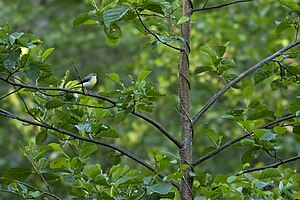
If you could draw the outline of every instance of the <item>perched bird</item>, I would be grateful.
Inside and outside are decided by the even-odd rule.
[[[73,86],[73,88],[78,88],[82,87],[86,89],[91,89],[97,82],[97,74],[95,73],[90,73],[89,75],[81,79],[77,85]]]

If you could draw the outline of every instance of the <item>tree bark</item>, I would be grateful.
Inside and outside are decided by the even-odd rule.
[[[183,145],[180,150],[180,154],[181,164],[186,164],[190,166],[190,167],[184,170],[184,175],[181,181],[180,188],[181,200],[189,200],[193,199],[192,187],[193,183],[193,177],[191,177],[189,173],[193,171],[192,167],[192,139],[193,135],[192,122],[190,115],[190,94],[189,71],[189,64],[190,42],[190,36],[191,24],[189,20],[181,25],[181,32],[186,44],[182,48],[180,55],[179,66],[179,93],[180,103],[181,125],[182,136],[181,140]],[[182,4],[183,12],[183,16],[191,17],[192,9],[192,4],[190,0],[183,0],[183,6]]]

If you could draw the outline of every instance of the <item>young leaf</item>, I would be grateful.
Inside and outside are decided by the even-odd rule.
[[[103,19],[104,23],[107,28],[111,26],[110,25],[121,19],[129,10],[130,7],[123,5],[117,5],[117,6],[111,9],[109,9],[104,12]]]
[[[42,55],[42,61],[43,61],[53,52],[55,48],[49,48],[46,50],[45,51]]]
[[[141,72],[138,77],[138,82],[140,82],[140,83],[147,78],[147,76],[152,72],[148,70],[144,70],[146,71]]]
[[[263,68],[259,69],[258,69],[254,75],[254,79],[256,85],[257,84],[267,78],[271,75],[271,72]]]
[[[17,168],[11,168],[7,170],[3,173],[3,177],[9,179],[17,180],[21,181],[25,181],[28,177],[28,176],[32,174],[32,169],[28,168],[23,168],[19,167]]]

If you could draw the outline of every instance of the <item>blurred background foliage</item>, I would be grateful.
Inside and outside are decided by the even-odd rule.
[[[99,75],[99,82],[94,91],[103,92],[112,91],[117,87],[114,82],[105,75],[112,72],[118,72],[122,80],[129,82],[128,75],[135,75],[144,70],[152,70],[152,74],[147,79],[155,84],[161,93],[166,94],[157,101],[154,112],[148,114],[165,126],[175,137],[180,137],[177,91],[177,77],[178,53],[162,45],[152,49],[150,43],[154,38],[150,36],[146,37],[134,28],[133,24],[121,24],[123,35],[117,45],[111,46],[106,43],[105,35],[101,26],[81,26],[74,28],[71,23],[79,14],[92,9],[88,1],[76,0],[63,1],[57,0],[0,0],[0,22],[2,27],[7,21],[12,31],[32,32],[44,42],[41,51],[54,46],[54,52],[46,60],[54,69],[57,76],[62,78],[66,70],[70,70],[72,80],[77,78],[72,62],[76,65],[81,78],[93,71]],[[193,72],[197,66],[207,65],[210,61],[208,56],[199,49],[204,44],[215,45],[223,45],[229,41],[229,47],[225,55],[234,59],[238,67],[231,70],[237,74],[252,66],[270,54],[293,40],[294,32],[290,31],[277,33],[275,29],[275,20],[281,21],[286,15],[287,9],[279,5],[278,0],[255,0],[254,2],[234,5],[220,9],[195,13],[192,20],[191,55],[190,69],[191,73],[192,114],[196,113],[218,89],[222,88],[225,84],[219,78],[206,73],[202,73],[194,76]],[[171,143],[154,129],[139,119],[130,117],[116,127],[121,137],[118,143],[154,163],[153,155],[159,152],[170,152],[177,153]],[[230,108],[245,108],[239,90],[231,89],[201,120],[195,131],[194,140],[195,154],[202,155],[203,148],[212,145],[208,138],[204,137],[203,130],[207,128],[213,129],[217,132],[224,135],[224,140],[243,134],[243,131],[235,122],[221,118]],[[23,165],[29,165],[21,156],[19,152],[19,141],[31,140],[37,132],[34,127],[21,126],[19,122],[0,119],[0,174],[3,169]],[[214,174],[221,173],[236,173],[242,164],[240,162],[242,147],[234,146],[197,168],[201,173],[208,172]],[[268,81],[257,86],[253,96],[274,109],[280,102],[286,105],[300,92],[296,87],[291,87],[288,92],[272,91]],[[280,152],[281,156],[291,156],[300,150],[299,146],[292,137],[286,136],[282,142],[288,147],[285,152]],[[112,166],[107,157],[110,150],[102,149],[93,154],[92,162],[100,162],[104,169]],[[4,108],[12,110],[17,114],[26,112],[18,99],[9,98]],[[261,162],[269,163],[277,161],[266,155],[262,157]],[[253,76],[242,81],[244,86],[254,84]],[[208,6],[221,4],[228,1],[220,0],[208,1]],[[194,7],[199,8],[203,5],[204,1],[195,1]],[[127,164],[139,168],[136,164],[122,157]],[[6,89],[0,85],[0,92]],[[127,141],[124,146],[121,141]]]

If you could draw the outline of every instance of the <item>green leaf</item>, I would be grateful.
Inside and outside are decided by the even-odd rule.
[[[113,24],[107,28],[106,26],[104,29],[104,31],[107,37],[106,38],[109,45],[113,45],[117,44],[122,35],[122,32],[119,26],[115,23]]]
[[[46,141],[48,135],[46,130],[39,132],[36,137],[35,139],[35,143],[38,145],[39,145]]]
[[[186,16],[183,16],[178,20],[177,25],[180,25],[190,20],[190,18]]]
[[[140,82],[140,83],[144,80],[149,76],[150,73],[151,75],[151,71],[147,70],[146,70],[142,72],[138,75],[138,82]]]
[[[261,137],[258,139],[268,141],[275,139],[277,135],[269,131],[269,132],[266,133]]]
[[[278,177],[282,177],[278,169],[270,168],[266,169],[265,169],[259,173],[258,177],[260,180],[265,179]]]
[[[280,0],[279,2],[283,5],[287,7],[293,11],[298,13],[299,15],[300,13],[300,7],[297,2],[298,1],[290,0]]]
[[[216,59],[216,54],[214,50],[211,46],[207,45],[205,45],[201,47],[200,50],[206,53],[214,60]]]
[[[50,163],[50,168],[53,169],[58,169],[64,167],[69,168],[70,166],[70,164],[68,160],[66,159],[68,158],[60,157],[58,158],[57,158]]]
[[[85,165],[83,171],[82,170],[83,174],[84,174],[88,176],[93,178],[97,176],[102,174],[102,170],[100,164],[97,164],[93,165]]]
[[[202,73],[207,71],[211,71],[212,70],[211,67],[207,66],[197,66],[195,70],[194,71],[194,75]]]
[[[9,38],[10,44],[13,45],[17,39],[18,39],[25,33],[21,32],[15,32],[11,34],[10,33]]]
[[[255,85],[256,84],[257,84],[267,78],[271,75],[271,72],[263,68],[258,69],[255,73],[254,76]]]
[[[98,136],[102,137],[117,138],[119,138],[119,134],[114,130],[110,128],[107,130],[101,131],[101,132],[97,134],[97,138]]]
[[[85,158],[94,152],[98,150],[98,146],[95,144],[90,143],[88,142],[84,142],[82,141],[79,146],[78,149],[79,147],[79,155],[81,158]]]
[[[49,48],[46,50],[45,51],[42,55],[42,61],[43,61],[53,52],[55,48]]]
[[[296,100],[291,103],[288,107],[288,109],[291,113],[295,113],[300,110],[300,98],[297,98]]]
[[[38,78],[40,74],[40,70],[36,67],[34,66],[30,66],[28,70],[25,71],[25,75],[31,80],[35,82]]]
[[[123,5],[117,5],[117,6],[111,9],[109,9],[104,12],[103,19],[104,23],[107,28],[111,26],[110,25],[118,21],[119,20],[129,11],[130,7]]]
[[[276,22],[276,32],[279,33],[284,31],[288,29],[293,27],[294,23],[293,19],[289,16],[288,15],[285,19],[280,22],[276,21],[275,24]]]
[[[227,67],[236,67],[236,65],[235,61],[231,58],[223,58],[221,62],[221,64]]]
[[[7,58],[3,63],[3,65],[7,70],[12,71],[15,69],[16,69],[17,65],[20,60],[20,54],[17,52],[13,52],[15,53],[10,54]]]
[[[274,130],[276,134],[280,137],[284,134],[282,133],[285,133],[287,129],[286,127],[285,127],[278,126],[274,127]]]
[[[45,108],[48,109],[52,109],[60,107],[64,105],[64,103],[60,101],[56,100],[51,100],[53,101],[47,101],[45,104]]]
[[[118,111],[115,115],[114,119],[115,123],[120,123],[120,122],[125,120],[129,114],[131,112],[129,112],[125,110],[120,110],[122,111]]]
[[[37,68],[42,71],[46,74],[47,74],[47,76],[55,74],[54,73],[53,68],[48,64],[43,62],[37,61],[33,61],[35,62],[31,62],[29,66],[31,68]]]
[[[219,136],[218,133],[217,133],[212,129],[206,129],[205,132],[206,135],[215,145],[216,146],[218,147],[220,144],[222,137],[223,136]]]
[[[228,47],[219,45],[218,46],[214,46],[214,49],[216,53],[219,58],[223,57],[226,51],[226,48]]]
[[[96,12],[94,9],[93,11],[82,13],[76,17],[73,21],[73,24],[72,22],[73,27],[76,27],[80,25],[91,25],[100,23],[92,19],[93,17],[97,17]]]
[[[172,188],[172,184],[170,183],[159,183],[151,186],[147,186],[147,190],[149,190],[151,192],[162,194],[169,194],[167,193],[171,192]]]
[[[22,181],[26,181],[27,178],[33,173],[32,169],[28,168],[25,168],[20,167],[16,168],[11,168],[7,170],[3,173],[3,177],[9,179],[17,180]]]
[[[114,73],[110,73],[106,75],[112,79],[112,80],[121,85],[122,83],[120,81],[119,75],[118,74],[113,72]]]

